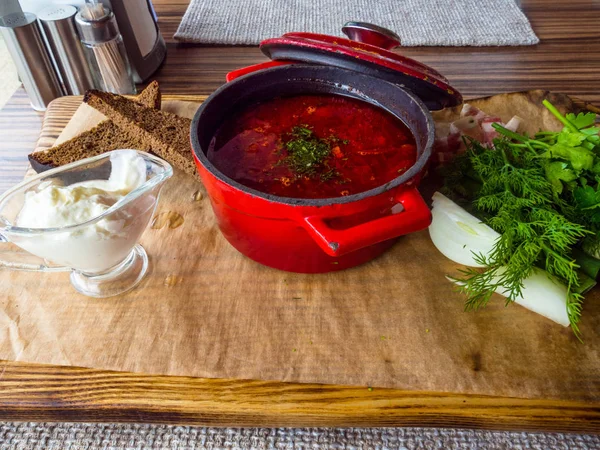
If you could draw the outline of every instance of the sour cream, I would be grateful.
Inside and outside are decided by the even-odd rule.
[[[108,269],[122,261],[129,253],[143,231],[153,210],[154,199],[143,196],[115,209],[100,220],[95,220],[134,190],[146,182],[146,163],[134,150],[125,150],[111,153],[111,172],[108,180],[91,180],[64,186],[55,180],[44,181],[36,189],[26,193],[24,203],[16,219],[16,226],[31,229],[32,237],[17,243],[26,250],[51,261],[82,271],[97,272]],[[40,234],[35,234],[35,229],[40,229]],[[47,229],[58,229],[53,232]]]
[[[50,180],[40,184],[37,190],[27,192],[24,204],[17,218],[18,227],[35,228],[57,228],[84,223],[102,214],[117,202],[146,181],[146,166],[142,158],[134,151],[122,151],[111,154],[111,173],[108,180],[91,180],[64,186]],[[87,230],[102,233],[108,225],[104,219]],[[110,217],[110,221],[114,221],[114,217]]]

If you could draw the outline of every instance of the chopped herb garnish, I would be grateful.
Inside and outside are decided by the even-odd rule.
[[[305,125],[300,125],[302,126],[298,126],[294,127],[291,134],[296,137],[303,138],[310,138],[313,134],[312,130]]]
[[[322,181],[326,181],[338,175],[337,171],[329,167],[327,161],[332,154],[332,143],[340,140],[334,136],[324,139],[317,137],[311,129],[304,125],[300,125],[293,128],[289,136],[292,138],[284,144],[288,154],[281,162],[289,166],[293,173],[299,177],[305,176],[310,177],[318,175]]]
[[[325,172],[321,173],[320,176],[321,181],[326,181],[334,177],[339,175],[339,173],[334,169],[330,169]]]

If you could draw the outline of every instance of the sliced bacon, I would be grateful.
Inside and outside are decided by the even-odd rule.
[[[440,164],[450,161],[455,155],[460,153],[466,149],[462,137],[466,136],[481,142],[484,146],[491,147],[494,139],[498,137],[498,132],[493,128],[492,123],[499,123],[515,133],[523,120],[517,116],[513,116],[508,123],[504,125],[500,117],[489,115],[477,108],[467,103],[465,103],[461,111],[459,118],[450,124],[442,124],[436,125],[436,138],[433,148],[433,162]]]
[[[515,115],[506,123],[505,128],[506,128],[511,131],[516,132],[518,129],[520,125],[523,120],[521,117]]]
[[[482,121],[481,126],[483,137],[480,141],[488,146],[491,145],[494,138],[498,137],[498,132],[493,128],[492,123],[503,123],[499,117],[487,117]]]
[[[465,103],[461,111],[460,115],[461,119],[463,117],[474,117],[476,121],[480,124],[487,115],[484,112],[473,106],[467,103]]]

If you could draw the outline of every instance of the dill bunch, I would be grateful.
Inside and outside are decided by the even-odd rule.
[[[464,179],[473,177],[479,187],[477,191],[471,191],[473,209],[478,217],[485,217],[484,221],[501,235],[489,255],[476,255],[476,261],[487,268],[483,271],[469,268],[463,270],[460,289],[467,294],[466,310],[470,310],[485,306],[496,289],[503,288],[508,302],[512,302],[522,294],[523,280],[531,275],[535,267],[540,267],[559,280],[568,288],[568,314],[573,330],[577,332],[583,298],[577,291],[580,284],[577,264],[571,255],[572,247],[591,232],[582,224],[570,220],[566,217],[574,215],[568,203],[556,197],[551,181],[546,178],[544,166],[540,164],[539,153],[527,147],[514,146],[506,139],[496,139],[492,151],[471,138],[467,142],[467,151],[457,157],[453,165],[454,170],[446,180],[445,190],[455,197],[464,197]],[[462,183],[452,182],[462,178]]]

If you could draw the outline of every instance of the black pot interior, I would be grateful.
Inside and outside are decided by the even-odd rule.
[[[205,167],[218,178],[237,188],[274,201],[293,204],[321,205],[335,203],[346,203],[377,194],[408,181],[421,171],[429,159],[434,136],[434,125],[430,114],[425,106],[417,97],[393,84],[377,78],[341,68],[310,65],[290,65],[277,67],[250,74],[235,80],[223,86],[213,93],[202,105],[195,115],[191,128],[191,136],[193,151]],[[408,171],[393,180],[375,189],[350,196],[330,199],[302,199],[278,197],[254,190],[235,182],[216,169],[206,156],[210,143],[220,126],[242,109],[251,104],[278,97],[299,95],[304,94],[332,94],[355,98],[368,102],[385,110],[398,118],[408,126],[415,138],[417,146],[417,161]]]

